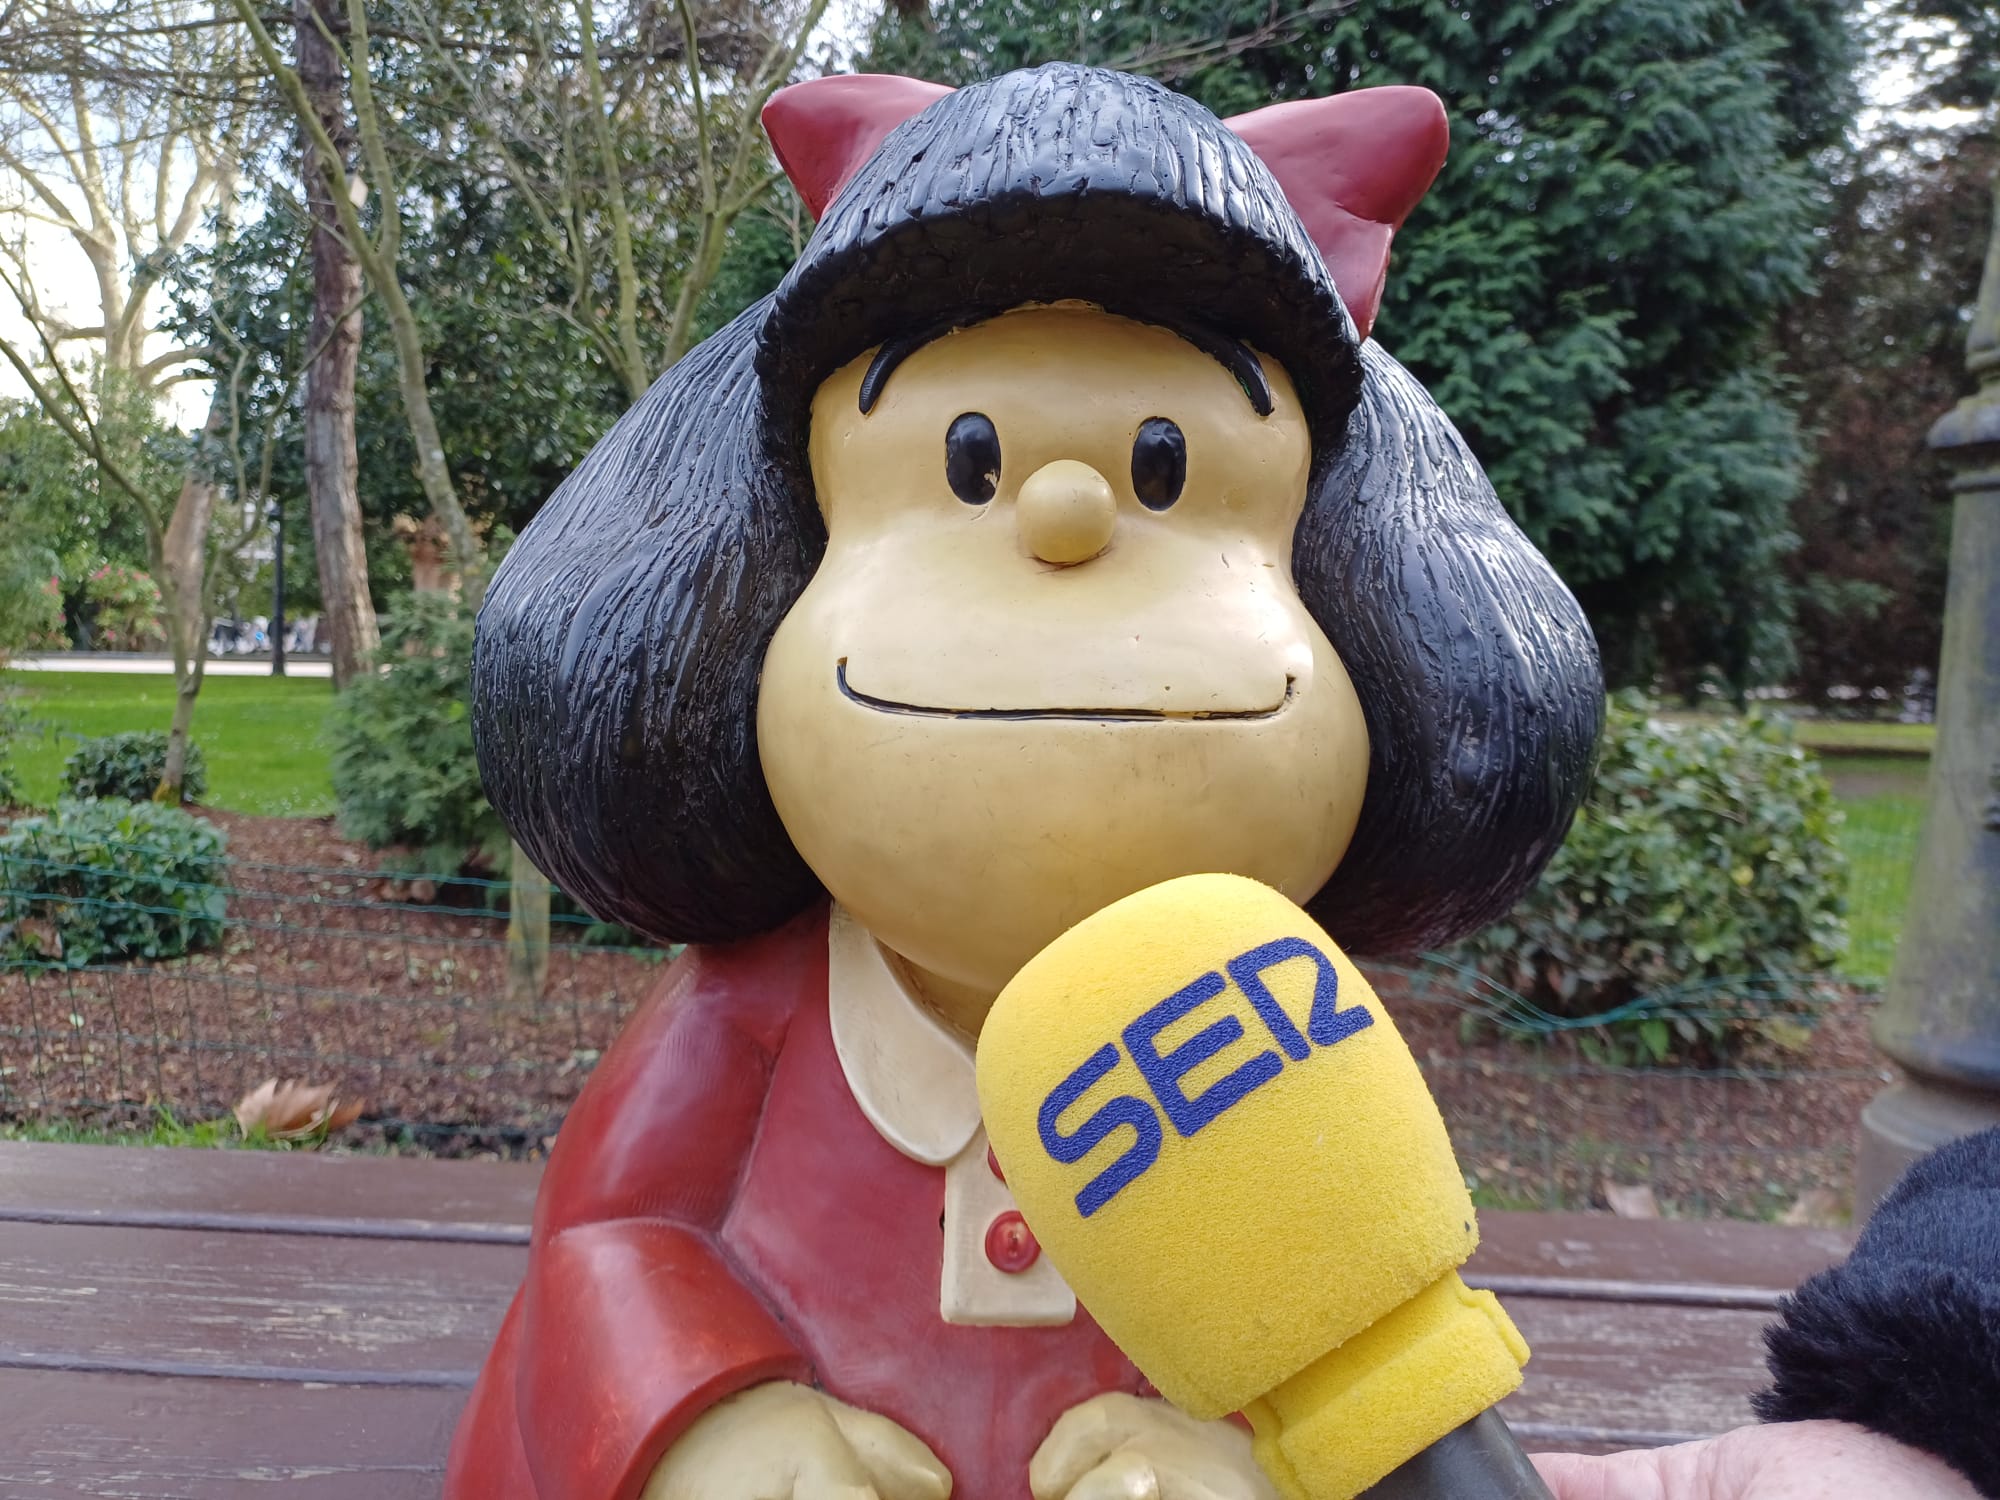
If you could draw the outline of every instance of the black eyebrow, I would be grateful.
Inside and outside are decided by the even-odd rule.
[[[1260,360],[1242,341],[1214,333],[1197,325],[1162,325],[1216,360],[1235,378],[1255,412],[1261,417],[1269,417],[1274,409],[1273,397]]]
[[[1213,358],[1230,373],[1259,417],[1269,417],[1274,409],[1273,396],[1261,362],[1245,343],[1194,324],[1134,319],[1167,329]],[[912,333],[883,341],[860,384],[858,400],[860,413],[870,414],[892,374],[910,355],[943,335],[985,320],[993,313],[982,311],[960,315]]]
[[[877,403],[891,375],[914,352],[946,334],[982,321],[995,314],[984,309],[957,315],[938,323],[931,324],[913,332],[888,339],[882,343],[863,378],[859,390],[859,410],[864,415],[869,414]]]

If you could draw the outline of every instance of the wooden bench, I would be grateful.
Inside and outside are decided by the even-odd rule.
[[[521,1274],[538,1169],[515,1164],[0,1143],[0,1498],[65,1496],[223,1500],[269,1496],[274,1481],[299,1500],[427,1500],[435,1495],[456,1414]],[[1846,1234],[1737,1224],[1624,1221],[1601,1216],[1490,1213],[1468,1279],[1498,1290],[1535,1349],[1525,1388],[1505,1408],[1529,1448],[1601,1449],[1672,1442],[1746,1421],[1748,1395],[1762,1382],[1760,1334],[1780,1293],[1846,1253]]]

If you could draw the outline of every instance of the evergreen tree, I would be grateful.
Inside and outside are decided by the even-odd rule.
[[[1964,316],[1975,295],[1992,207],[1990,181],[1997,151],[1982,131],[1884,141],[1843,185],[1816,294],[1787,313],[1780,333],[1784,356],[1814,433],[1813,460],[1793,516],[1803,544],[1788,564],[1800,590],[1800,667],[1795,684],[1803,695],[1838,707],[1838,697],[1859,689],[1867,706],[1897,703],[1917,675],[1935,673],[1940,653],[1950,521],[1946,472],[1925,448],[1929,427],[1965,391]]]
[[[942,0],[928,12],[891,12],[876,35],[874,66],[957,82],[1060,56],[1149,71],[1223,113],[1380,83],[1420,83],[1441,95],[1453,115],[1453,153],[1435,189],[1400,235],[1377,336],[1430,387],[1481,457],[1505,502],[1578,593],[1599,632],[1613,681],[1632,682],[1665,670],[1682,687],[1711,672],[1739,688],[1789,671],[1792,597],[1782,560],[1795,544],[1787,519],[1805,458],[1799,428],[1770,353],[1773,320],[1808,288],[1832,174],[1854,109],[1851,0],[1512,0],[1469,7],[1447,0],[1387,0],[1356,8],[1234,0],[1199,8],[1114,0]]]
[[[1892,66],[1903,96],[1878,116],[1838,189],[1813,296],[1787,311],[1779,330],[1785,370],[1800,391],[1815,455],[1793,518],[1804,543],[1789,563],[1800,590],[1800,666],[1795,685],[1806,695],[1832,704],[1858,690],[1866,707],[1896,702],[1939,662],[1951,510],[1944,467],[1925,448],[1928,429],[1972,384],[1964,367],[1966,327],[1986,250],[2000,146],[2000,9],[1984,0],[1891,0],[1870,12],[1869,43],[1879,63]]]

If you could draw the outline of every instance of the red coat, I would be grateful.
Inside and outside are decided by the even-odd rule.
[[[712,1403],[775,1378],[813,1383],[843,1401],[885,1415],[926,1441],[954,1475],[953,1500],[1028,1500],[1028,1461],[1061,1413],[1100,1392],[1146,1390],[1142,1379],[1082,1310],[1067,1327],[948,1326],[939,1316],[944,1171],[906,1158],[877,1134],[850,1093],[828,1028],[828,909],[822,905],[776,932],[738,946],[688,950],[606,1055],[565,1122],[537,1203],[529,1269],[455,1435],[447,1470],[445,1500],[632,1500],[670,1444]]]

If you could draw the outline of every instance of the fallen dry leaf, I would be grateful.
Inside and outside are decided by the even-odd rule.
[[[342,1128],[357,1119],[366,1105],[363,1100],[336,1101],[334,1084],[310,1085],[301,1080],[280,1080],[273,1077],[246,1094],[234,1109],[235,1118],[246,1137],[260,1131],[271,1140],[294,1141],[320,1138]]]
[[[1814,1188],[1804,1191],[1794,1203],[1777,1217],[1776,1222],[1781,1225],[1797,1227],[1830,1228],[1844,1227],[1848,1222],[1850,1215],[1839,1194],[1827,1188]]]
[[[60,931],[52,921],[39,918],[25,918],[17,923],[15,930],[17,938],[30,946],[42,958],[48,960],[60,960],[63,954],[63,943]]]
[[[1603,1186],[1603,1193],[1612,1212],[1619,1217],[1629,1219],[1658,1219],[1661,1215],[1653,1190],[1647,1185],[1623,1185],[1606,1181]]]

